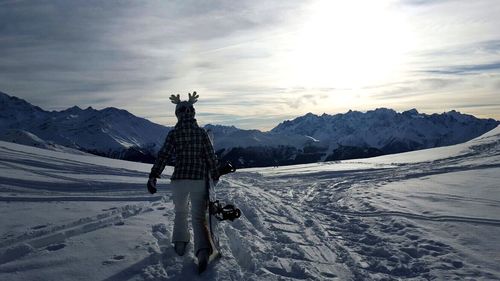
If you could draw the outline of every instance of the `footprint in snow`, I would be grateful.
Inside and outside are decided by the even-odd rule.
[[[30,229],[36,230],[41,229],[47,227],[47,225],[38,225],[33,227]]]
[[[125,259],[125,255],[115,255],[113,258],[113,260],[117,260],[117,261]]]
[[[65,245],[67,244],[62,243],[60,244],[55,244],[47,246],[46,249],[49,251],[56,251],[61,249],[67,246]]]
[[[125,259],[126,256],[124,255],[114,255],[113,257],[107,260],[102,262],[103,265],[109,265]]]

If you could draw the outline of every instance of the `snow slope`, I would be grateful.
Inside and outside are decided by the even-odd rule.
[[[236,204],[243,212],[242,218],[232,223],[219,224],[223,258],[210,266],[207,272],[200,276],[195,273],[195,260],[190,246],[188,254],[178,258],[170,247],[173,213],[168,178],[160,181],[160,193],[153,195],[146,194],[145,183],[151,165],[115,160],[93,156],[61,153],[0,141],[0,280],[399,280],[500,280],[500,185],[500,127],[485,135],[461,145],[374,158],[283,167],[241,170],[223,179],[218,187],[220,199]],[[164,178],[173,171],[169,168],[164,173]]]
[[[86,154],[85,152],[75,149],[70,148],[49,142],[41,139],[37,136],[27,131],[23,130],[16,129],[6,131],[3,135],[0,135],[0,140],[25,145],[57,151],[70,153],[82,155]]]

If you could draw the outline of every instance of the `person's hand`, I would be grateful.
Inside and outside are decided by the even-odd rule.
[[[147,183],[147,188],[150,193],[153,194],[157,192],[156,183],[156,178],[149,178],[149,179]]]

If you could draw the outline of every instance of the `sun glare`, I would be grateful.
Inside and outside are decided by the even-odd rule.
[[[289,63],[291,63],[291,74],[293,83],[301,84],[295,86],[312,87],[359,88],[387,81],[393,76],[397,74],[404,62],[405,56],[412,44],[412,37],[403,18],[398,15],[390,6],[390,2],[386,3],[379,1],[359,1],[320,1],[314,5],[309,16],[298,32]]]

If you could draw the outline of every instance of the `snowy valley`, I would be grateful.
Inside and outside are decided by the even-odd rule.
[[[170,244],[173,221],[173,208],[168,176],[173,170],[168,167],[159,183],[159,194],[148,194],[145,185],[151,165],[73,153],[47,150],[0,141],[0,280],[347,280],[500,280],[500,126],[491,131],[468,142],[456,145],[371,158],[289,166],[242,169],[222,179],[218,186],[218,197],[227,202],[232,202],[242,210],[242,217],[233,223],[223,221],[219,226],[223,257],[209,266],[206,272],[198,277],[191,244],[185,257],[176,256]]]

